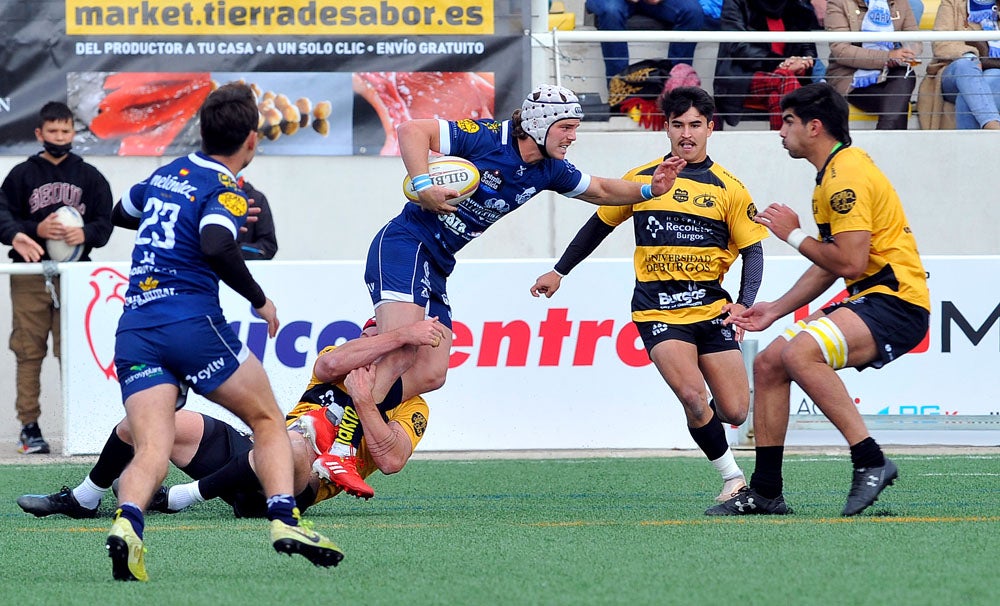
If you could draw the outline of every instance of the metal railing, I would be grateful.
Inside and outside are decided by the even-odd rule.
[[[1000,31],[943,31],[925,30],[887,33],[814,31],[798,32],[667,31],[663,30],[647,31],[553,30],[549,32],[534,32],[532,36],[536,51],[544,54],[550,80],[581,92],[606,92],[607,83],[604,77],[603,58],[596,46],[600,42],[627,42],[640,44],[682,42],[708,43],[737,42],[762,43],[776,42],[797,43],[816,43],[820,48],[819,61],[829,64],[828,44],[842,42],[859,43],[872,42],[924,43],[923,51],[918,57],[923,64],[914,70],[918,78],[913,93],[909,116],[915,115],[915,101],[918,95],[920,79],[933,59],[932,43],[939,41],[989,41],[1000,40]],[[702,81],[702,86],[713,93],[715,54],[710,57],[698,50],[693,60]],[[589,109],[588,118],[604,120],[620,114],[609,107],[605,110],[592,105]],[[760,111],[748,110],[740,115],[740,119],[759,120],[768,116]],[[867,114],[857,109],[851,118],[872,121],[878,117],[877,113]],[[594,45],[588,52],[582,52],[586,45]],[[595,80],[596,84],[583,84],[589,79]]]

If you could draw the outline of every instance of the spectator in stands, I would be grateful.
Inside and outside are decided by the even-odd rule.
[[[595,15],[597,29],[619,31],[628,29],[626,25],[629,18],[635,15],[644,15],[662,24],[663,28],[679,31],[696,31],[708,29],[718,29],[718,22],[721,3],[717,0],[652,0],[586,0],[586,9]],[[629,63],[628,42],[602,42],[601,46],[608,80],[628,67]],[[673,64],[683,63],[692,64],[696,43],[686,43],[674,42],[669,45],[667,57]],[[705,14],[715,13],[715,18]],[[700,2],[706,6],[704,11]]]
[[[810,82],[818,54],[815,43],[746,42],[732,43],[719,44],[714,84],[715,97],[718,108],[716,129],[721,129],[723,120],[731,126],[736,126],[747,112],[768,112],[772,130],[780,130],[781,124],[779,101],[782,96]],[[725,0],[722,12],[721,31],[757,31],[766,32],[805,31],[821,29],[812,5],[806,0]]]
[[[864,111],[878,116],[877,129],[892,130],[906,130],[908,121],[910,100],[917,80],[912,66],[918,63],[917,57],[923,48],[921,43],[900,44],[889,41],[860,43],[838,42],[831,43],[829,66],[826,76],[827,81],[854,106]],[[828,0],[825,24],[828,31],[878,32],[917,31],[918,27],[908,0]]]
[[[1000,130],[1000,41],[983,42],[975,41],[941,41],[933,43],[934,59],[928,67],[927,76],[921,85],[918,100],[921,127],[927,129],[951,128]],[[998,26],[997,6],[994,0],[942,0],[934,24],[934,31],[969,31],[996,30]]]
[[[818,19],[820,25],[825,27],[825,19],[827,7],[827,0],[812,0],[811,4]],[[918,28],[924,12],[924,5],[922,0],[908,0],[915,18]]]

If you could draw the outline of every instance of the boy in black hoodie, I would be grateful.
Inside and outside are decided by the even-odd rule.
[[[13,247],[9,255],[15,263],[49,261],[45,245],[48,239],[62,240],[71,245],[84,245],[80,261],[89,261],[90,250],[107,244],[112,231],[111,214],[113,202],[109,183],[98,170],[70,151],[75,132],[73,115],[66,103],[48,102],[41,109],[35,135],[44,150],[11,169],[0,189],[0,242]],[[38,426],[41,365],[47,353],[48,334],[52,332],[54,355],[60,356],[60,333],[58,301],[59,285],[58,275],[11,274],[12,324],[10,347],[17,359],[16,379],[17,387],[16,406],[18,418],[22,425],[18,448],[21,453],[49,453],[49,447]],[[55,211],[63,206],[70,206],[78,210],[84,221],[84,227],[66,227],[56,219]]]

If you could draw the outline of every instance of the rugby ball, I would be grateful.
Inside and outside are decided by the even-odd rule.
[[[50,239],[46,241],[47,253],[51,260],[58,262],[73,262],[79,260],[83,253],[84,247],[82,244],[74,246],[68,245],[65,241],[61,240]],[[59,221],[65,226],[70,227],[84,227],[84,221],[81,214],[75,208],[68,206],[63,206],[58,209],[54,213]]]
[[[430,161],[428,174],[434,184],[455,190],[459,194],[457,198],[450,199],[452,203],[457,203],[468,199],[478,188],[480,181],[480,173],[474,164],[466,159],[454,156],[441,156]],[[419,198],[412,186],[410,177],[408,175],[403,182],[403,192],[407,199],[413,202],[418,202]]]

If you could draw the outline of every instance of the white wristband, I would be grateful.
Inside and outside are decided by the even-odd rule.
[[[796,228],[790,232],[786,240],[787,243],[798,251],[801,245],[809,236],[801,228]]]

